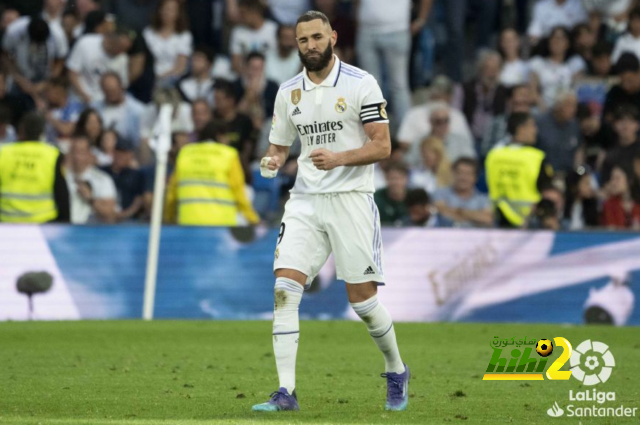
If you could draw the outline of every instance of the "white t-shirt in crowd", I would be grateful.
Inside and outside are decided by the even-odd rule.
[[[588,21],[588,16],[580,0],[568,0],[562,5],[558,4],[556,0],[542,0],[534,5],[531,21],[527,32],[529,36],[539,38],[548,36],[555,27],[560,26],[569,29],[580,23]]]
[[[114,182],[110,176],[96,167],[91,167],[81,174],[77,175],[70,171],[68,172],[66,180],[69,191],[70,199],[71,221],[74,224],[83,224],[98,221],[94,214],[92,206],[88,203],[79,195],[76,180],[88,182],[92,190],[93,199],[117,199],[117,193]]]
[[[171,127],[172,132],[192,133],[194,129],[191,112],[191,105],[186,102],[181,102],[174,113],[172,120]],[[155,104],[151,103],[146,106],[143,116],[141,128],[141,138],[146,139],[150,138],[153,134],[153,129],[158,117],[158,109]]]
[[[183,55],[189,57],[192,53],[192,45],[193,41],[191,33],[187,31],[178,34],[174,34],[165,38],[151,28],[152,27],[148,27],[143,30],[143,36],[148,47],[154,58],[154,72],[157,77],[171,71],[174,67],[178,56]]]
[[[40,81],[49,78],[53,61],[56,60],[64,59],[68,53],[68,42],[63,32],[59,26],[49,24],[50,34],[46,42],[46,51],[42,51],[40,56],[34,56],[33,52],[30,46],[30,39],[28,33],[28,27],[31,21],[31,17],[20,17],[8,26],[2,39],[2,49],[12,58],[13,58],[18,69],[23,76],[33,81]]]
[[[227,56],[220,55],[216,55],[213,64],[211,72],[211,76],[214,80],[217,79],[224,79],[230,81],[235,81],[237,78],[237,74],[233,71],[231,62]]]
[[[261,28],[255,30],[242,25],[238,25],[233,28],[230,38],[230,52],[234,55],[238,54],[243,56],[255,51],[266,54],[277,49],[277,26],[273,21],[265,20]]]
[[[616,63],[620,57],[623,53],[628,52],[635,54],[640,61],[640,38],[635,38],[631,33],[627,33],[617,39],[613,52],[611,57],[612,63]]]
[[[189,102],[192,102],[198,99],[206,99],[209,105],[213,105],[213,79],[207,78],[203,80],[199,80],[194,77],[190,77],[179,81],[179,88]]]
[[[311,0],[268,0],[269,7],[275,19],[279,22],[285,25],[294,25],[299,17],[306,12],[312,9]]]
[[[548,107],[553,105],[558,94],[563,91],[571,88],[574,76],[578,73],[583,71],[586,67],[583,59],[576,55],[563,63],[559,64],[546,58],[536,56],[529,61],[529,66],[531,73],[537,76],[542,92],[543,100]]]
[[[123,53],[113,57],[109,56],[105,51],[103,47],[103,36],[99,34],[88,34],[81,37],[75,44],[66,62],[67,68],[79,74],[80,82],[84,90],[90,97],[92,102],[100,101],[103,97],[100,85],[100,81],[101,75],[108,71],[113,71],[119,75],[123,83],[124,88],[128,86],[128,56]]]
[[[357,18],[359,26],[371,29],[375,29],[377,33],[382,34],[404,31],[408,31],[410,27],[411,0],[361,0]]]
[[[529,81],[529,68],[526,62],[520,59],[504,64],[500,76],[500,83],[507,87],[511,87],[525,83]]]
[[[305,70],[292,79],[281,85],[276,98],[275,108],[269,140],[273,145],[291,146],[296,138],[300,137],[301,153],[298,159],[298,171],[295,184],[291,192],[309,194],[347,192],[374,193],[374,164],[362,166],[341,166],[329,171],[317,170],[309,156],[314,150],[321,149],[339,152],[361,148],[367,141],[364,124],[373,122],[380,123],[388,123],[387,115],[385,110],[386,102],[376,80],[366,72],[342,62],[334,55],[335,61],[330,73],[321,84],[315,85],[308,77]]]
[[[582,0],[582,3],[586,10],[589,12],[595,11],[600,13],[609,18],[613,18],[624,13],[628,11],[631,4],[633,0]]]
[[[288,57],[284,58],[280,57],[276,49],[266,55],[266,61],[265,70],[266,78],[280,84],[292,78],[301,71],[301,63],[296,49],[294,49]]]

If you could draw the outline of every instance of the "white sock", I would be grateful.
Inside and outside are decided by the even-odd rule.
[[[384,306],[378,300],[376,294],[374,296],[365,301],[357,303],[349,303],[354,310],[365,323],[369,332],[377,346],[384,355],[386,372],[403,373],[405,368],[399,353],[393,323],[390,315]]]
[[[273,345],[280,386],[286,388],[290,395],[295,388],[295,371],[299,334],[299,316],[298,312],[303,292],[303,286],[293,280],[286,278],[277,278],[275,283],[274,294],[275,299],[274,306],[273,331]]]

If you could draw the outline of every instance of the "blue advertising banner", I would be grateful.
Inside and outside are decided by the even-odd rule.
[[[454,229],[383,229],[386,286],[380,289],[379,296],[397,321],[484,321],[581,323],[585,321],[640,325],[640,313],[635,307],[635,300],[640,294],[640,235],[636,233],[571,233]],[[34,297],[34,318],[42,320],[141,318],[149,229],[141,226],[4,226],[0,228],[0,320],[26,320],[29,316],[27,298],[16,290],[17,277],[28,271],[47,271],[55,278],[51,290]],[[278,229],[163,227],[162,231],[155,310],[155,318],[272,319],[274,281],[272,267]],[[348,304],[343,282],[336,280],[334,263],[331,257],[303,298],[300,317],[314,319],[357,319]]]

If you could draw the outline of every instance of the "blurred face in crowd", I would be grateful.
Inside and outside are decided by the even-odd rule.
[[[427,223],[431,215],[430,206],[428,203],[423,205],[419,204],[417,205],[413,205],[408,208],[408,214],[410,219],[412,223],[419,225],[423,225]]]
[[[124,91],[120,82],[119,79],[112,75],[105,75],[101,80],[101,86],[103,93],[105,97],[105,103],[112,105],[119,105],[125,100]]]
[[[214,103],[216,111],[221,113],[225,113],[235,108],[235,100],[232,96],[228,96],[223,90],[214,90]]]
[[[585,51],[589,51],[595,45],[596,41],[595,35],[592,30],[588,27],[582,27],[576,36],[575,41],[575,47],[579,52]]]
[[[623,90],[628,93],[635,93],[640,91],[640,72],[627,71],[620,74],[620,85]]]
[[[44,9],[51,14],[56,14],[56,15],[62,12],[66,4],[66,0],[46,0],[44,4]]]
[[[577,198],[582,199],[587,199],[594,198],[595,194],[591,179],[592,179],[591,174],[587,173],[582,176],[578,182],[577,187]]]
[[[639,17],[635,17],[629,20],[628,28],[631,33],[635,38],[640,37],[640,19]]]
[[[76,8],[81,17],[85,17],[89,12],[96,10],[98,10],[99,6],[92,0],[76,0]]]
[[[619,139],[619,143],[626,145],[630,144],[636,141],[637,137],[637,134],[640,129],[640,125],[637,120],[630,117],[623,117],[615,121],[614,126],[615,130],[618,135]]]
[[[326,68],[330,62],[333,56],[333,49],[337,40],[337,33],[332,30],[330,26],[325,24],[319,18],[311,21],[299,23],[296,28],[296,36],[300,59],[303,65],[308,71],[317,72]]]
[[[84,131],[91,140],[96,140],[102,131],[102,126],[99,118],[96,113],[91,113],[88,118],[86,122],[86,126]]]
[[[60,108],[66,105],[67,99],[67,92],[65,88],[59,85],[49,84],[46,87],[45,94],[49,108]]]
[[[592,58],[592,63],[593,71],[596,76],[602,77],[606,77],[610,74],[612,66],[611,59],[610,55],[605,54],[603,55],[596,56]]]
[[[262,25],[264,21],[264,17],[260,10],[254,8],[243,6],[239,6],[240,23],[253,29],[259,29]]]
[[[556,210],[560,215],[564,210],[564,198],[563,194],[559,190],[552,188],[544,190],[541,194],[541,198],[549,200],[553,202]]]
[[[518,87],[514,87],[511,98],[511,112],[530,112],[533,99],[531,88],[528,86],[522,86]]]
[[[439,167],[441,160],[441,156],[437,149],[432,146],[428,144],[424,144],[422,148],[422,158],[424,166],[429,170],[436,171]]]
[[[278,44],[279,52],[284,56],[288,56],[291,52],[295,50],[297,46],[296,40],[296,36],[294,27],[287,26],[281,29],[278,38]]]
[[[67,40],[73,40],[73,33],[75,29],[79,22],[78,18],[72,14],[65,14],[62,18],[61,26],[66,36]]]
[[[449,111],[442,109],[432,111],[430,118],[430,122],[432,127],[432,133],[433,135],[444,140],[449,132],[450,118]]]
[[[130,167],[133,161],[134,157],[134,152],[130,150],[123,150],[115,149],[113,155],[113,160],[112,165],[114,169],[121,170],[125,169]]]
[[[455,191],[461,193],[467,193],[473,191],[477,180],[476,173],[476,168],[472,165],[463,163],[459,163],[453,170],[453,186]]]
[[[115,131],[111,130],[108,130],[103,133],[99,143],[99,147],[101,151],[113,157],[114,152],[117,141],[117,135]]]
[[[265,61],[261,58],[257,57],[253,57],[252,59],[247,62],[246,70],[246,74],[249,79],[260,79],[264,76]]]
[[[564,56],[569,48],[569,40],[564,30],[558,28],[553,31],[549,39],[549,49],[551,56],[556,57],[564,57]]]
[[[168,0],[163,3],[159,12],[160,20],[163,26],[170,26],[175,25],[178,19],[179,15],[179,3],[175,0]]]
[[[568,122],[575,118],[577,110],[577,100],[575,96],[571,95],[567,95],[560,99],[559,99],[554,109],[556,118],[559,122]]]
[[[491,54],[485,59],[481,69],[480,78],[482,83],[487,86],[491,86],[497,84],[501,71],[502,63],[501,58],[496,54]]]
[[[2,13],[2,17],[0,23],[0,29],[4,30],[5,29],[14,21],[20,17],[20,15],[18,11],[14,9],[7,9]]]
[[[502,31],[500,38],[500,48],[504,55],[507,60],[514,60],[519,57],[520,45],[520,41],[518,33],[513,29],[509,28]]]
[[[191,66],[192,74],[197,77],[206,77],[208,76],[211,65],[207,57],[204,53],[199,52],[195,52],[192,57],[192,61]]]
[[[618,196],[625,195],[629,190],[628,179],[626,173],[619,167],[614,167],[612,171],[609,183],[609,187],[610,193],[614,196]]]
[[[585,136],[592,136],[596,134],[601,128],[601,124],[599,116],[595,114],[593,114],[588,117],[581,119],[580,124],[580,129],[581,133]]]
[[[407,174],[399,170],[394,169],[390,169],[386,174],[387,187],[389,196],[393,199],[399,201],[403,200],[406,195],[406,190],[408,182],[408,178]]]
[[[80,137],[72,140],[70,152],[71,169],[76,173],[82,173],[93,164],[93,157],[91,153],[89,141],[85,137]]]
[[[538,130],[534,118],[529,118],[525,123],[518,127],[515,135],[514,136],[515,141],[525,144],[533,144],[536,142]]]
[[[212,117],[211,111],[209,106],[206,102],[202,101],[195,101],[192,106],[192,118],[194,123],[194,127],[197,132],[201,131],[211,119]]]

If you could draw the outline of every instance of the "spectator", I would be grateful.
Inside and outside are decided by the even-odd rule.
[[[27,105],[20,97],[9,93],[7,85],[9,76],[4,71],[4,70],[0,65],[0,106],[5,107],[10,113],[10,117],[12,125],[17,128],[23,115],[27,110]]]
[[[294,26],[281,26],[278,27],[277,35],[278,43],[276,50],[268,52],[266,56],[266,69],[265,71],[267,79],[271,80],[278,84],[282,84],[300,72],[301,68],[300,59],[299,60]]]
[[[138,0],[134,1],[126,0],[109,0],[105,5],[105,10],[110,13],[111,13],[118,17],[118,22],[123,24],[129,27],[137,33],[141,33],[149,24],[152,16],[157,8],[158,0]]]
[[[631,194],[630,189],[628,173],[620,167],[616,166],[611,172],[611,178],[606,187],[609,197],[604,201],[601,219],[601,224],[609,228],[618,229],[629,229],[640,230],[640,204],[635,201]]]
[[[76,42],[67,60],[66,64],[69,71],[69,77],[76,93],[84,103],[88,104],[102,100],[103,95],[100,85],[101,75],[108,71],[113,71],[119,75],[124,88],[128,86],[128,58],[125,52],[130,48],[131,40],[127,32],[120,30],[105,35],[97,34],[89,34],[84,36]]]
[[[612,86],[606,96],[603,113],[603,117],[606,123],[612,123],[614,120],[614,115],[619,108],[624,105],[632,105],[636,108],[640,108],[640,60],[633,54],[627,53],[623,53],[617,62],[615,67],[621,83]]]
[[[47,111],[45,116],[47,123],[46,133],[47,141],[54,144],[58,143],[60,139],[68,139],[73,133],[78,119],[84,108],[82,104],[69,96],[69,83],[67,79],[62,77],[57,77],[49,80],[46,85],[45,92],[46,107]]]
[[[178,87],[184,99],[189,102],[193,102],[197,99],[206,99],[210,106],[213,104],[213,81],[211,77],[211,72],[214,56],[214,52],[206,46],[196,47],[191,58],[191,69],[190,76],[180,81]]]
[[[0,42],[5,34],[7,29],[12,23],[20,18],[20,12],[12,7],[9,7],[5,9],[1,9],[0,22]]]
[[[115,23],[113,17],[100,10],[96,10],[88,13],[85,19],[85,27],[83,35],[90,34],[101,34],[103,35],[113,31],[115,28]]]
[[[190,134],[189,139],[190,142],[195,142],[199,141],[200,134],[204,129],[208,123],[212,121],[213,114],[210,106],[208,102],[204,99],[196,99],[191,105],[192,118],[194,129],[192,133]]]
[[[106,129],[101,135],[99,140],[97,149],[92,148],[92,152],[95,157],[99,158],[97,162],[101,166],[107,166],[112,163],[115,153],[115,148],[120,137],[116,131],[111,129]]]
[[[277,49],[277,25],[272,21],[265,19],[264,15],[265,11],[263,3],[259,0],[239,0],[239,7],[240,21],[238,25],[234,27],[231,33],[229,45],[229,50],[232,56],[232,66],[234,71],[238,74],[242,74],[244,69],[246,56],[250,53],[255,51],[266,54]]]
[[[466,156],[476,158],[476,152],[473,144],[469,140],[459,136],[459,135],[450,131],[451,114],[450,113],[451,109],[447,106],[433,108],[429,118],[431,126],[431,135],[444,141],[445,149],[450,160],[455,162],[458,158]]]
[[[56,25],[62,28],[62,18],[63,14],[67,1],[68,0],[44,0],[44,4],[43,9],[41,16],[49,25]]]
[[[499,42],[499,50],[503,60],[503,66],[500,75],[499,81],[504,86],[511,87],[529,82],[529,68],[527,64],[521,57],[521,45],[519,35],[515,29],[511,28],[507,28],[501,31]]]
[[[238,109],[251,117],[255,129],[260,130],[267,117],[273,116],[275,101],[279,88],[278,84],[266,78],[265,73],[265,56],[258,52],[252,52],[247,56],[246,63],[242,76],[235,83],[235,90],[240,100],[238,104]]]
[[[93,158],[91,152],[91,146],[86,136],[75,136],[72,141],[69,156],[69,165],[67,180],[71,204],[71,223],[76,224],[83,224],[96,222],[115,223],[118,216],[116,200],[117,195],[114,183],[110,176],[93,165]]]
[[[412,168],[410,177],[411,187],[416,187],[424,189],[429,193],[433,193],[439,188],[447,187],[452,182],[451,171],[451,164],[446,154],[443,141],[435,136],[431,136],[424,139],[421,144],[421,154],[422,162],[418,167]]]
[[[105,72],[101,78],[101,86],[103,94],[102,100],[95,103],[94,107],[100,115],[103,123],[104,128],[114,129],[119,135],[133,143],[137,147],[140,143],[140,130],[142,117],[144,113],[144,105],[127,93],[118,74],[113,72]]]
[[[638,139],[638,132],[640,129],[640,124],[638,121],[638,109],[632,106],[627,106],[618,110],[615,116],[614,128],[618,138],[618,142],[617,146],[609,151],[606,155],[601,172],[601,184],[606,185],[610,179],[612,170],[616,166],[620,168],[628,175],[633,175],[633,162],[634,158],[640,151],[640,142]]]
[[[79,18],[75,10],[66,10],[62,16],[61,23],[61,27],[67,41],[68,45],[70,49],[74,46],[76,39],[74,33],[74,29],[80,24]]]
[[[614,76],[611,76],[611,63],[610,56],[611,50],[608,43],[599,43],[593,48],[591,61],[589,63],[589,69],[587,74],[579,76],[575,79],[574,87],[578,102],[588,104],[593,110],[594,114],[601,116],[606,98],[608,92],[617,80]]]
[[[87,108],[82,112],[78,118],[73,136],[77,138],[83,137],[87,139],[90,145],[90,149],[95,161],[99,167],[110,164],[113,158],[103,149],[102,144],[104,129],[103,123],[100,115],[98,111],[92,108]]]
[[[546,163],[544,152],[532,146],[536,140],[538,130],[533,116],[528,113],[514,113],[509,116],[508,131],[511,137],[511,143],[506,146],[496,148],[490,151],[485,164],[490,198],[493,201],[498,222],[500,227],[521,227],[525,225],[534,205],[541,199],[540,193],[551,185],[553,174],[552,167]]]
[[[269,11],[276,21],[282,25],[294,25],[299,17],[307,11],[312,9],[310,0],[268,0]]]
[[[225,135],[231,146],[235,148],[239,153],[245,176],[245,180],[250,183],[251,177],[250,163],[254,153],[256,144],[256,140],[255,131],[250,116],[238,111],[236,93],[232,83],[221,80],[217,82],[214,90],[215,104],[213,115],[215,119],[224,123],[224,127]]]
[[[42,18],[21,17],[13,22],[7,29],[2,41],[4,51],[6,55],[8,68],[15,84],[11,89],[15,94],[21,96],[31,107],[35,107],[35,100],[39,94],[48,78],[60,75],[63,68],[63,61],[68,52],[68,45],[65,37],[60,28],[54,25],[50,27]]]
[[[480,145],[480,156],[485,157],[492,148],[496,146],[503,146],[509,143],[509,137],[507,129],[508,116],[513,113],[518,112],[530,113],[533,109],[534,101],[531,88],[528,84],[512,86],[508,92],[509,94],[506,105],[505,112],[494,117],[489,124],[486,129],[484,136]]]
[[[455,162],[452,167],[453,182],[452,186],[437,190],[433,195],[434,204],[442,215],[451,220],[456,227],[491,227],[493,223],[493,217],[492,204],[487,196],[478,192],[476,188],[478,169],[478,165],[475,159],[462,157]]]
[[[189,30],[188,20],[183,2],[176,0],[161,0],[152,18],[151,25],[145,29],[142,33],[148,47],[154,58],[154,70],[156,78],[156,86],[165,87],[173,86],[183,74],[187,71],[188,59],[192,52],[192,36]]]
[[[587,22],[588,16],[580,0],[542,0],[535,4],[532,17],[527,32],[532,44],[536,44],[541,39],[548,36],[552,33],[553,29],[559,26],[570,29],[580,23]]]
[[[403,0],[392,2],[385,0],[361,0],[356,4],[357,30],[357,35],[356,39],[359,65],[382,84],[383,80],[383,72],[387,78],[388,88],[395,117],[404,117],[411,107],[411,98],[409,86],[409,63],[411,35],[410,30],[410,18],[411,4],[410,0]]]
[[[429,101],[423,104],[413,107],[402,120],[397,136],[400,150],[405,153],[405,160],[412,166],[417,165],[420,161],[420,142],[432,132],[430,120],[430,116],[433,110],[437,108],[441,109],[451,104],[453,93],[453,84],[449,78],[445,76],[437,76],[434,80],[429,90]],[[450,121],[449,126],[450,132],[457,137],[465,140],[465,144],[473,146],[473,137],[466,120],[461,111],[450,107],[449,111]]]
[[[596,192],[597,188],[597,184],[594,176],[589,167],[580,166],[567,175],[566,186],[564,219],[568,221],[570,230],[581,230],[598,226],[599,222],[598,200]]]
[[[6,106],[0,104],[0,146],[4,143],[17,141],[17,135],[15,130],[11,123],[12,114],[10,109]]]
[[[575,95],[571,92],[564,92],[557,96],[553,109],[541,115],[537,118],[538,136],[537,147],[546,153],[549,163],[553,166],[554,170],[566,173],[572,170],[577,163],[576,155],[581,144],[580,135],[580,126],[576,117],[577,107],[577,100]]]
[[[569,221],[564,219],[564,212],[566,208],[565,203],[565,194],[560,185],[555,185],[551,184],[541,190],[541,201],[546,200],[550,201],[554,206],[553,210],[559,227],[555,230],[569,230]]]
[[[565,91],[570,89],[575,76],[586,69],[586,65],[580,56],[571,56],[570,47],[569,35],[567,30],[561,27],[557,27],[551,33],[543,47],[542,56],[535,56],[530,62],[531,75],[535,91],[542,93],[542,106],[549,107],[554,104],[558,93]]]
[[[25,223],[44,223],[53,221],[64,222],[69,222],[69,196],[62,167],[62,156],[56,147],[41,142],[44,132],[45,121],[43,117],[31,111],[23,116],[19,126],[19,136],[20,142],[8,144],[0,147],[0,222]]]
[[[494,115],[503,112],[506,95],[506,90],[504,86],[499,85],[499,80],[502,64],[502,60],[500,56],[497,52],[489,51],[484,51],[479,57],[477,64],[478,75],[470,81],[464,84],[463,89],[464,100],[462,103],[461,108],[471,128],[472,134],[477,141],[481,140],[486,130]]]
[[[339,40],[334,49],[335,54],[344,62],[352,64],[355,60],[355,24],[352,18],[347,15],[339,13],[339,7],[338,0],[315,0],[315,9],[325,14],[329,20],[332,28],[339,34]]]
[[[126,139],[120,138],[115,147],[112,165],[100,168],[113,179],[117,192],[117,197],[118,211],[117,221],[124,221],[134,219],[143,211],[143,200],[144,184],[142,172],[131,167],[135,162],[134,155],[135,145]]]
[[[540,229],[556,231],[561,230],[561,224],[558,215],[557,209],[554,203],[548,199],[541,199],[536,205],[530,218],[527,227],[530,229],[542,230]]]
[[[407,213],[402,220],[403,227],[422,227],[426,228],[449,227],[453,224],[448,219],[440,214],[437,208],[431,203],[431,199],[428,194],[424,189],[419,188],[410,190],[407,194],[405,202]]]
[[[587,164],[594,169],[599,168],[604,159],[605,149],[609,150],[615,139],[615,134],[609,135],[610,131],[608,126],[602,126],[600,115],[596,112],[589,105],[580,103],[577,109],[577,117],[580,128],[580,138],[582,141],[582,147],[577,158],[577,162]]]
[[[260,219],[245,194],[245,183],[241,166],[237,151],[229,146],[214,142],[224,132],[220,124],[211,122],[204,130],[202,136],[203,141],[185,146],[179,152],[174,173],[167,188],[167,198],[165,206],[165,216],[168,221],[183,225],[228,226],[234,226],[238,224],[237,214],[241,212],[250,224],[257,224]]]
[[[571,49],[577,56],[582,58],[585,63],[588,67],[592,59],[593,49],[596,43],[595,34],[589,25],[585,23],[581,23],[574,27],[571,33]]]
[[[75,0],[75,10],[77,11],[79,19],[79,23],[74,29],[74,36],[76,39],[81,37],[85,32],[85,22],[90,12],[96,11],[100,9],[100,0]]]
[[[629,14],[627,33],[617,39],[612,55],[611,60],[615,63],[623,53],[628,52],[634,54],[640,61],[640,8],[634,8]]]
[[[387,187],[381,190],[376,191],[374,195],[374,199],[380,213],[380,220],[381,224],[386,225],[400,226],[407,212],[405,201],[407,193],[409,172],[407,166],[401,162],[389,163],[385,173]]]

